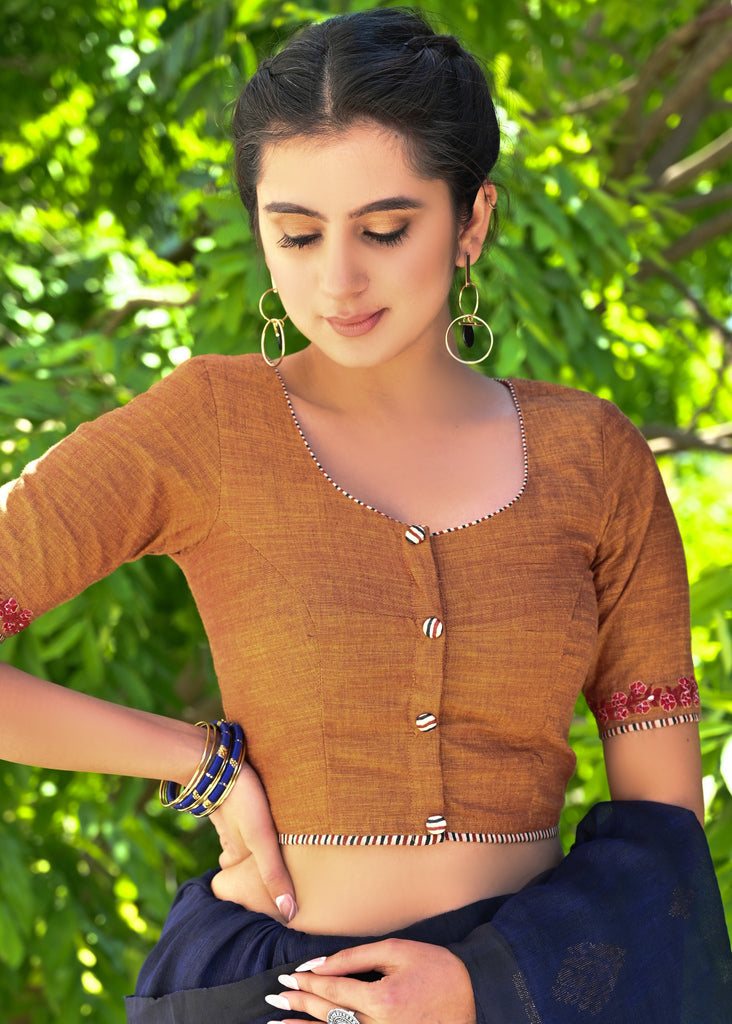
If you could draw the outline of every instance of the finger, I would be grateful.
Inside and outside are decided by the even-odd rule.
[[[277,833],[272,822],[271,828],[263,827],[250,841],[251,853],[255,860],[263,884],[286,921],[290,922],[297,913],[297,907],[293,883],[283,859]]]
[[[358,1024],[377,1024],[364,1010],[359,1010],[353,1002],[349,1003],[343,1000],[326,998],[308,991],[294,991],[288,990],[279,994],[265,997],[266,1002],[275,1009],[305,1013],[318,1020],[325,1021],[329,1012],[337,1008],[348,1008],[352,1013],[357,1014]],[[328,979],[327,984],[335,986],[335,980]],[[348,979],[338,979],[344,982]]]
[[[286,1018],[282,1020],[271,1020],[266,1023],[268,1024],[303,1024],[302,1018]],[[378,1024],[373,1018],[367,1016],[362,1013],[359,1013],[357,1019],[360,1024]],[[336,1007],[330,1007],[333,1009]],[[342,1006],[340,1009],[344,1009]],[[321,1018],[324,1020],[327,1018]]]
[[[375,971],[385,975],[392,973],[405,963],[407,956],[406,943],[396,939],[389,939],[344,949],[324,959],[323,963],[306,968],[319,976],[339,975],[338,976]],[[297,971],[308,965],[302,965]]]

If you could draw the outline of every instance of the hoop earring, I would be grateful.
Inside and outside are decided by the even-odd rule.
[[[486,359],[491,353],[494,340],[491,328],[483,319],[476,315],[479,304],[479,298],[477,288],[470,278],[470,257],[466,252],[466,277],[465,282],[460,291],[458,301],[460,315],[451,322],[445,334],[445,342],[448,353],[457,361],[466,365],[475,365]],[[487,329],[490,336],[489,348],[484,355],[474,360],[463,359],[451,349],[450,343],[452,328],[457,324],[461,325],[463,342],[466,348],[472,348],[474,341],[474,326],[478,325]],[[467,313],[463,308],[463,295],[467,288],[472,288],[475,293],[474,311]]]
[[[259,306],[259,312],[266,322],[262,331],[260,347],[262,356],[267,365],[274,368],[280,364],[285,354],[285,337],[284,322],[288,317],[288,313],[281,317],[268,318],[263,309],[263,304],[265,299],[268,294],[273,293],[277,294],[278,291],[274,283],[272,287],[264,292],[260,299]],[[266,334],[269,327],[272,327],[274,332],[279,354],[275,359],[270,359],[265,350],[265,346]]]

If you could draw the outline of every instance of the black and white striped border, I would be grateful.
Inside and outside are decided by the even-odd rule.
[[[353,835],[331,834],[310,835],[306,834],[279,834],[279,841],[281,845],[385,846],[425,846],[447,841],[505,845],[530,842],[554,838],[559,834],[558,825],[551,828],[515,833],[482,833],[446,831],[435,835]]]
[[[509,388],[519,422],[524,462],[524,471],[522,485],[516,496],[504,505],[477,519],[460,525],[430,533],[434,537],[459,531],[483,522],[499,514],[512,506],[522,497],[528,483],[528,453],[524,420],[513,383],[507,379],[496,379]],[[278,369],[274,368],[281,386],[293,421],[308,452],[318,469],[329,483],[340,493],[353,502],[392,521],[397,522],[392,516],[356,497],[339,485],[327,472],[317,458],[300,425],[284,381]]]
[[[600,738],[604,739],[619,735],[652,729],[701,721],[701,714],[696,712],[663,718],[646,720],[616,726],[600,732]]]

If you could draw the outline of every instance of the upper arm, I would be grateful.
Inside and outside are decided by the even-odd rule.
[[[684,807],[694,812],[703,826],[704,816],[701,758],[698,727],[694,722],[662,728],[655,728],[611,736],[603,741],[605,762],[611,796],[613,800],[648,800]]]
[[[0,635],[10,635],[27,625],[29,620],[70,598],[120,565],[148,553],[175,553],[192,546],[205,536],[217,506],[218,444],[215,410],[208,380],[201,363],[191,360],[133,401],[83,425],[27,468],[19,478],[0,488]]]
[[[675,742],[663,734],[699,720],[699,698],[690,646],[689,592],[683,547],[674,515],[652,452],[640,434],[614,407],[606,406],[603,439],[604,465],[604,521],[599,533],[592,567],[598,614],[597,642],[583,690],[588,704],[596,717],[603,739],[637,739],[639,751],[647,747],[653,752]],[[624,751],[631,743],[617,746]]]

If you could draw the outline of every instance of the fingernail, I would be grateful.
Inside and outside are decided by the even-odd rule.
[[[290,1010],[291,1007],[286,997],[279,995],[266,995],[264,998],[267,1003],[279,1009]]]
[[[316,967],[320,966],[325,963],[327,957],[322,956],[308,961],[296,968],[296,972],[300,972],[309,971]]]
[[[298,911],[297,905],[293,897],[289,893],[278,897],[275,901],[279,911],[288,923],[294,918]]]
[[[299,985],[297,979],[290,975],[284,974],[277,977],[280,984],[287,988],[295,990],[299,990]]]

